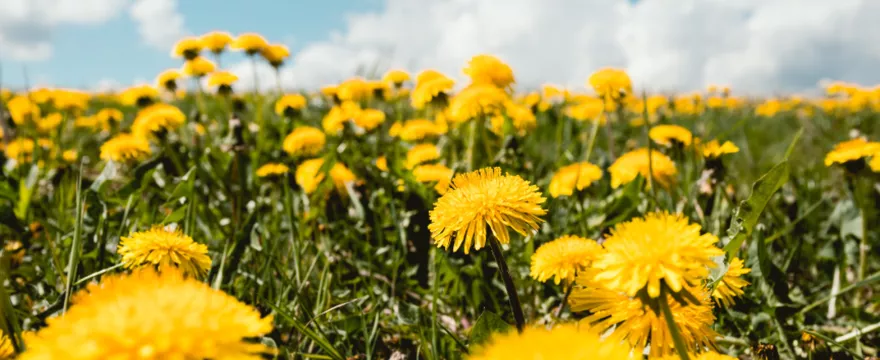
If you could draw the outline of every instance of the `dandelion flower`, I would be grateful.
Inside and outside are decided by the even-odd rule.
[[[21,138],[16,138],[8,143],[4,150],[7,159],[14,159],[19,162],[31,162],[35,147],[33,139]]]
[[[59,113],[52,113],[42,118],[37,120],[36,123],[37,131],[42,134],[47,134],[54,131],[61,123],[63,119],[63,115]]]
[[[303,95],[299,94],[287,94],[283,96],[276,102],[274,110],[277,115],[291,116],[294,115],[306,107],[307,103],[306,99]]]
[[[305,161],[298,166],[295,173],[295,179],[306,194],[310,194],[315,191],[324,178],[324,174],[319,172],[324,163],[324,159],[318,158]],[[345,191],[345,184],[357,180],[356,176],[346,167],[337,161],[329,171],[331,179],[339,192]]]
[[[394,136],[399,136],[402,140],[411,142],[414,141],[420,141],[429,138],[437,137],[446,133],[448,129],[444,126],[433,121],[425,119],[413,119],[405,121],[402,123],[394,123],[398,126],[393,130],[395,131],[389,130],[389,135]]]
[[[235,38],[230,45],[231,49],[245,51],[247,55],[252,56],[261,52],[264,48],[268,46],[268,42],[260,35],[255,33],[244,33]]]
[[[132,269],[147,265],[157,267],[160,271],[170,268],[178,268],[186,275],[201,277],[207,274],[211,266],[211,260],[207,253],[207,246],[193,241],[193,239],[179,231],[170,231],[163,227],[158,226],[146,231],[132,233],[127,237],[122,237],[117,251],[122,257],[121,263],[127,268]]]
[[[180,40],[175,44],[171,55],[174,57],[183,58],[189,61],[198,57],[204,45],[201,39],[194,37],[187,37]]]
[[[290,57],[290,51],[286,45],[280,44],[271,44],[264,47],[260,52],[261,55],[272,67],[277,68],[281,66],[288,57]]]
[[[504,125],[509,117],[512,126],[516,133],[523,137],[528,131],[534,130],[537,126],[537,121],[536,117],[529,107],[511,102],[509,102],[504,106],[506,117],[500,114],[493,116],[490,120],[493,132],[497,134],[502,134],[504,130]]]
[[[734,303],[734,298],[742,295],[745,292],[741,289],[750,283],[740,277],[749,273],[752,269],[744,268],[743,260],[734,257],[730,262],[727,271],[719,281],[711,295],[717,303],[722,304],[726,307],[731,307]]]
[[[402,86],[402,84],[410,79],[410,75],[406,71],[400,70],[391,70],[386,72],[382,79],[383,82],[390,83],[398,87]]]
[[[531,257],[531,265],[530,276],[539,282],[545,282],[552,278],[557,285],[562,281],[573,283],[577,274],[589,267],[602,251],[602,247],[596,241],[577,236],[565,235],[540,246]]]
[[[70,149],[72,150],[67,150],[63,151],[62,155],[62,159],[66,162],[71,163],[75,162],[78,158],[78,152],[75,150]]]
[[[665,284],[671,291],[678,293],[688,286],[695,287],[708,277],[709,268],[717,266],[711,257],[723,255],[723,251],[715,246],[718,241],[717,237],[709,233],[702,234],[700,225],[690,223],[684,216],[665,213],[651,213],[642,218],[638,218],[615,226],[603,244],[605,251],[602,257],[595,262],[594,266],[598,271],[595,277],[597,281],[603,282],[607,288],[619,291],[629,296],[634,296],[645,288],[649,297],[656,298],[660,296],[661,285]]]
[[[170,92],[176,91],[178,87],[177,84],[177,80],[181,77],[181,73],[176,69],[169,69],[164,71],[158,75],[156,81],[157,87],[164,89]]]
[[[261,178],[270,177],[274,177],[286,174],[289,172],[289,167],[283,164],[277,163],[269,163],[262,166],[256,170],[256,175]]]
[[[597,166],[588,162],[582,162],[560,168],[552,178],[549,187],[549,192],[552,197],[569,196],[573,194],[576,188],[579,191],[590,186],[594,182],[602,178],[602,170]]]
[[[368,97],[372,91],[369,85],[363,78],[355,77],[342,82],[337,88],[336,95],[341,101],[359,101]]]
[[[314,127],[306,126],[296,127],[290,134],[285,137],[282,146],[283,150],[292,156],[309,156],[314,155],[320,152],[326,143],[326,136],[321,130]]]
[[[872,156],[880,151],[880,143],[876,142],[870,142],[862,138],[858,138],[838,143],[826,156],[824,162],[826,166],[830,166],[836,163],[843,164],[853,161]]]
[[[440,164],[423,164],[415,167],[412,171],[416,180],[422,183],[427,183],[436,182],[434,189],[441,195],[447,192],[454,173],[452,169]]]
[[[134,135],[147,138],[151,134],[167,131],[173,131],[180,127],[186,120],[186,115],[178,108],[172,105],[158,103],[141,110],[136,117],[131,127]]]
[[[756,107],[755,110],[756,115],[767,117],[772,117],[782,110],[782,104],[779,99],[771,98]]]
[[[589,78],[588,82],[593,88],[598,95],[606,98],[617,99],[623,94],[632,94],[632,86],[631,79],[625,71],[618,69],[608,68],[604,68],[592,74]]]
[[[448,91],[452,90],[455,82],[451,79],[440,74],[438,76],[425,81],[419,80],[415,88],[411,94],[411,104],[416,109],[422,109],[428,104],[433,102],[437,99],[445,99]]]
[[[352,119],[354,123],[358,126],[362,128],[366,131],[370,131],[374,129],[378,126],[385,121],[385,114],[383,111],[375,109],[365,109],[358,112]]]
[[[141,160],[147,157],[152,153],[149,142],[145,138],[126,133],[121,133],[103,143],[100,148],[100,158],[107,161],[111,161],[122,162],[130,160],[134,161]]]
[[[1,329],[0,332],[0,360],[14,359],[16,354],[11,340],[5,335]]]
[[[879,152],[875,154],[874,154],[869,164],[870,167],[873,172],[880,172],[880,152]]]
[[[536,230],[546,212],[541,206],[545,200],[537,187],[516,175],[502,174],[500,168],[485,168],[473,172],[457,175],[453,180],[451,187],[435,204],[434,209],[430,211],[430,220],[429,229],[432,234],[433,242],[439,247],[448,248],[454,237],[454,252],[463,246],[466,254],[473,248],[479,250],[485,246],[488,234],[486,230],[487,225],[498,241],[503,244],[509,243],[509,228],[524,236]]]
[[[739,152],[739,149],[736,145],[729,141],[725,141],[723,144],[719,144],[718,140],[714,139],[706,143],[701,146],[701,152],[704,157],[709,159],[716,158],[720,157],[725,154],[730,154]]]
[[[578,103],[569,105],[565,107],[565,115],[580,121],[599,121],[600,124],[604,124],[606,120],[604,115],[605,105],[602,101],[603,100],[592,97],[582,98]]]
[[[182,71],[185,75],[192,77],[197,77],[199,78],[204,76],[215,71],[217,66],[209,60],[200,56],[188,61],[184,64]]]
[[[232,93],[232,85],[239,80],[238,76],[230,72],[226,71],[219,71],[211,74],[208,81],[208,85],[214,87],[218,87],[218,94],[225,95]]]
[[[669,147],[676,143],[686,146],[690,146],[694,137],[689,130],[681,126],[675,125],[658,125],[653,127],[652,127],[649,133],[649,137],[658,144]]]
[[[77,118],[74,122],[74,127],[80,128],[99,129],[101,125],[99,121],[96,116],[82,116]]]
[[[127,89],[120,94],[120,100],[125,105],[136,105],[139,107],[145,107],[154,103],[159,96],[159,92],[155,87],[148,85],[142,85],[138,86],[134,86]]]
[[[40,109],[38,105],[25,96],[15,96],[5,104],[11,118],[16,125],[22,125],[28,122],[35,121],[40,118]]]
[[[569,301],[572,311],[578,312],[587,311],[591,314],[580,322],[594,326],[601,334],[613,328],[613,331],[605,341],[623,340],[639,352],[650,344],[650,359],[656,359],[675,354],[673,341],[664,317],[656,313],[640,300],[609,289],[586,286],[577,288],[572,292]],[[717,335],[711,327],[715,319],[707,296],[702,296],[699,303],[683,306],[668,294],[666,300],[682,337],[690,353],[710,346]],[[578,277],[578,283],[582,284],[582,277]]]
[[[556,326],[550,329],[535,326],[527,328],[520,334],[514,331],[494,334],[487,344],[479,347],[472,354],[467,357],[468,360],[506,360],[511,359],[534,360],[542,359],[589,360],[597,359],[610,360],[629,360],[631,349],[626,345],[619,342],[605,340],[601,338],[600,332],[585,325],[566,324]]]
[[[63,316],[47,319],[48,325],[34,335],[27,337],[27,351],[21,356],[21,360],[59,359],[80,360],[117,359],[248,359],[257,360],[273,352],[266,346],[248,339],[259,337],[272,331],[272,316],[261,318],[258,311],[219,290],[213,289],[205,283],[182,276],[178,271],[157,272],[147,267],[127,274],[105,276],[100,284],[90,284],[72,297],[72,306]]]
[[[219,54],[223,52],[226,48],[233,40],[232,36],[229,33],[221,31],[213,31],[208,33],[201,36],[201,41],[205,49],[209,50],[215,54]]]
[[[427,144],[420,144],[413,147],[407,152],[406,157],[405,168],[411,169],[417,165],[430,161],[438,159],[440,156],[440,150],[434,145],[429,143]]]
[[[499,88],[492,85],[481,84],[479,85],[472,85],[462,91],[452,98],[450,102],[449,109],[450,120],[460,123],[482,116],[494,115],[503,108],[505,102],[509,100],[507,94]]]
[[[739,360],[736,358],[731,356],[725,355],[709,351],[711,352],[705,352],[698,355],[694,356],[695,360]]]
[[[626,153],[616,160],[608,169],[611,175],[611,184],[613,188],[617,188],[634,180],[639,174],[647,179],[649,175],[649,171],[653,170],[653,179],[662,186],[668,188],[675,180],[675,176],[677,173],[675,163],[668,157],[658,151],[654,150],[650,153],[650,167],[648,149],[642,148]]]
[[[375,166],[381,171],[385,172],[389,171],[387,159],[385,156],[381,156],[376,159]]]
[[[512,69],[508,65],[492,55],[482,54],[472,57],[468,63],[467,67],[463,70],[466,75],[470,77],[473,84],[489,84],[501,88],[505,88],[516,82],[514,76]]]

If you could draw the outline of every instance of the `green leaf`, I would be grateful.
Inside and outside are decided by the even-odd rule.
[[[271,303],[265,304],[270,307],[284,320],[292,325],[301,333],[315,342],[315,344],[327,353],[332,359],[339,360],[343,360],[345,359],[332,345],[324,336],[316,332],[297,320],[290,314]]]
[[[489,311],[484,311],[479,317],[470,332],[469,339],[469,346],[471,349],[484,343],[495,333],[505,333],[513,329],[511,325],[505,321],[498,315]]]
[[[167,224],[178,222],[185,216],[187,209],[189,205],[183,205],[174,210],[174,211],[165,217],[162,223]]]
[[[117,192],[120,195],[117,197],[124,199],[130,195],[141,189],[144,181],[145,180],[151,178],[147,175],[161,163],[161,157],[156,157],[154,158],[142,163],[134,169],[131,175],[131,181],[125,185]]]
[[[790,165],[787,161],[783,161],[775,166],[755,182],[752,187],[752,191],[748,199],[742,202],[736,212],[735,217],[728,231],[728,234],[731,240],[724,248],[730,258],[734,257],[740,247],[747,237],[749,237],[757,224],[760,216],[773,194],[780,189],[788,179],[790,171]]]

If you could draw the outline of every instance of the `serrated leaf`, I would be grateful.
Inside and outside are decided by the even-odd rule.
[[[751,234],[757,224],[761,214],[775,192],[779,190],[788,179],[790,170],[790,165],[787,161],[783,161],[775,166],[755,182],[752,187],[752,191],[749,197],[741,203],[737,210],[728,232],[731,241],[724,248],[730,258],[734,257],[742,244]]]

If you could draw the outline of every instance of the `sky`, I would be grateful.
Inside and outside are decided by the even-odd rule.
[[[153,80],[161,70],[180,66],[180,61],[168,56],[175,41],[186,35],[198,35],[214,29],[233,33],[258,32],[272,42],[287,44],[293,53],[280,74],[285,89],[315,88],[359,74],[369,76],[396,67],[414,72],[432,67],[461,80],[461,69],[474,54],[494,54],[512,66],[520,88],[537,87],[547,82],[578,89],[597,68],[612,67],[627,69],[636,87],[654,91],[687,91],[701,89],[710,84],[727,85],[742,93],[761,94],[810,92],[831,79],[870,85],[880,84],[880,11],[880,0],[361,0],[246,0],[0,0],[0,64],[3,87],[58,86],[98,90],[116,89]],[[261,87],[274,86],[274,72],[263,63],[255,70],[239,53],[224,57],[223,66],[241,77],[237,87],[253,88],[255,75]]]

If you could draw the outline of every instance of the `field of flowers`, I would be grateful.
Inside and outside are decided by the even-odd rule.
[[[517,87],[514,69],[492,55],[477,55],[462,65],[467,84],[429,68],[360,76],[310,92],[236,91],[237,76],[219,67],[226,51],[243,51],[253,60],[281,68],[291,53],[257,35],[216,32],[180,41],[172,52],[183,66],[159,74],[155,83],[110,94],[47,88],[1,90],[2,169],[0,173],[0,359],[644,359],[865,359],[878,356],[880,341],[880,241],[876,225],[880,219],[880,88],[833,82],[821,96],[742,97],[722,85],[690,93],[644,93],[622,69],[599,69],[578,89]]]

